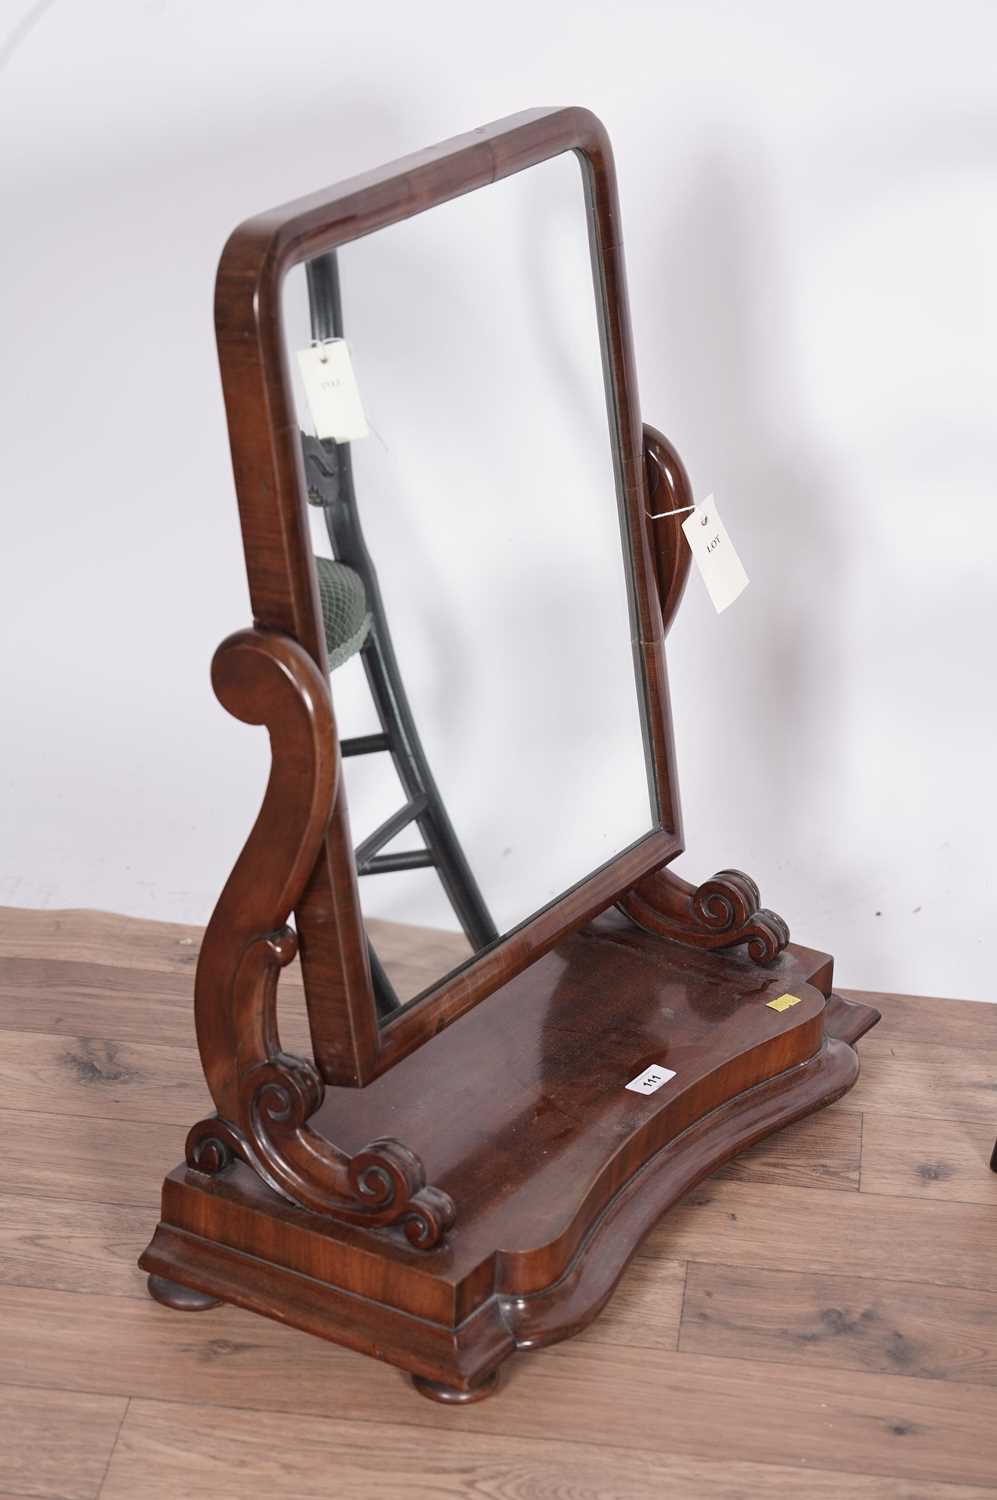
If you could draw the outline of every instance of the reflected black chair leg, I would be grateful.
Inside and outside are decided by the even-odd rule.
[[[990,1159],[990,1170],[997,1173],[997,1143],[996,1141]]]
[[[428,853],[448,899],[473,949],[480,950],[500,936],[471,870],[429,766],[406,695],[390,635],[374,563],[367,548],[357,509],[349,445],[303,437],[310,502],[322,506],[334,557],[357,573],[363,582],[372,624],[360,655],[387,747],[409,803],[420,806],[415,818]],[[312,334],[317,341],[344,336],[337,255],[333,251],[311,260],[306,267]],[[379,1014],[385,1015],[398,1008],[399,1001],[376,955],[370,950],[371,966]]]
[[[401,1003],[393,986],[373,947],[368,940],[368,953],[377,1012],[379,1019],[385,1019],[400,1007]]]
[[[477,950],[496,940],[498,933],[454,829],[428,763],[403,686],[371,564],[370,573],[361,575],[370,589],[369,602],[373,618],[372,628],[360,654],[380,723],[387,734],[396,771],[409,799],[425,798],[425,809],[416,819],[426,847],[430,852],[444,890],[472,947]]]

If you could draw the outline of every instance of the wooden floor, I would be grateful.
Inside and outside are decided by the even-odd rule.
[[[208,1107],[193,1041],[190,1000],[197,930],[91,913],[0,910],[0,1498],[253,1500],[277,1495],[395,1500],[466,1496],[481,1500],[810,1497],[826,1500],[963,1500],[997,1493],[997,1179],[986,1166],[997,1123],[997,1006],[874,995],[884,1021],[860,1046],[864,1076],[842,1103],[762,1145],[695,1191],[649,1237],[605,1313],[586,1334],[541,1354],[515,1357],[497,1398],[459,1411],[422,1400],[393,1369],[230,1307],[186,1317],[152,1303],[134,1263],[155,1224],[161,1176],[181,1159],[185,1131]],[[302,1046],[300,996],[292,977],[283,1007],[285,1043]]]

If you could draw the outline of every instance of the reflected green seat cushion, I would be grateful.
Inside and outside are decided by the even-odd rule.
[[[315,561],[323,623],[330,671],[334,670],[361,649],[372,625],[363,581],[354,570],[339,562],[316,556]]]

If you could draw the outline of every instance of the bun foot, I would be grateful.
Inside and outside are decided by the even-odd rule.
[[[221,1305],[223,1300],[199,1291],[176,1283],[157,1275],[150,1275],[147,1280],[147,1287],[150,1295],[160,1303],[175,1310],[189,1312],[204,1311]]]
[[[485,1399],[497,1389],[499,1374],[499,1370],[495,1370],[468,1389],[456,1388],[435,1380],[413,1374],[410,1378],[415,1389],[428,1399],[445,1404],[471,1404]]]

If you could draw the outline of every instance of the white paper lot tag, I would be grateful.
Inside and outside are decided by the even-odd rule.
[[[721,520],[711,494],[682,522],[682,528],[690,545],[693,556],[716,611],[721,612],[734,602],[748,585],[749,579]]]
[[[317,438],[345,442],[368,436],[369,431],[351,362],[348,346],[344,339],[335,339],[297,351],[297,359]]]

